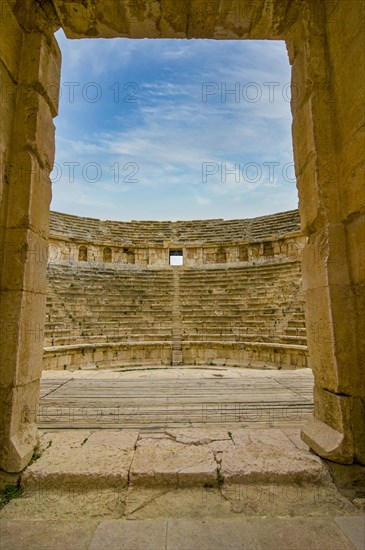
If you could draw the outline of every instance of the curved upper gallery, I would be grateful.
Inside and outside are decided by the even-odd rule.
[[[162,245],[166,242],[186,244],[193,243],[229,243],[233,241],[261,241],[283,236],[287,234],[300,231],[300,221],[298,209],[254,218],[229,220],[215,219],[170,222],[172,221],[113,221],[82,217],[56,212],[51,212],[50,221],[50,231],[51,237],[61,237],[83,242],[99,242],[118,243],[122,242],[126,245],[140,245],[144,243]]]

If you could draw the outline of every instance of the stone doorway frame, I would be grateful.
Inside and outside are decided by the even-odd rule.
[[[8,472],[19,472],[29,463],[37,441],[36,415],[42,366],[48,230],[51,188],[49,175],[54,161],[54,127],[52,118],[57,116],[61,57],[53,32],[62,26],[69,39],[87,37],[257,39],[285,40],[292,70],[293,145],[302,229],[308,238],[302,264],[310,361],[315,377],[315,415],[302,434],[304,440],[320,455],[342,463],[365,462],[364,366],[361,361],[364,356],[364,262],[360,246],[364,241],[364,213],[363,186],[359,160],[365,144],[360,129],[363,122],[364,86],[352,84],[351,76],[364,66],[364,4],[355,0],[194,0],[103,0],[96,2],[80,0],[3,0],[1,10],[1,76],[5,93],[2,106],[1,155],[2,278],[1,295],[2,326],[1,391],[2,420],[0,468]]]

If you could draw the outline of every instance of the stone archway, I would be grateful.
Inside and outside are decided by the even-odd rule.
[[[364,259],[364,207],[361,156],[365,140],[360,131],[363,121],[364,86],[353,77],[364,75],[364,4],[355,0],[325,0],[318,2],[311,0],[183,0],[120,0],[91,3],[79,0],[5,0],[2,4],[1,78],[3,90],[1,144],[2,287],[1,298],[2,324],[1,394],[2,420],[0,468],[9,472],[19,472],[29,463],[37,440],[36,416],[42,363],[49,208],[51,193],[49,174],[54,160],[54,129],[52,117],[57,116],[61,55],[53,34],[61,25],[69,38],[89,37],[256,39],[285,39],[292,69],[293,143],[302,227],[308,238],[303,260],[303,276],[307,300],[308,345],[315,378],[315,417],[304,432],[303,438],[320,455],[342,463],[365,462],[364,365],[360,362],[364,356]]]

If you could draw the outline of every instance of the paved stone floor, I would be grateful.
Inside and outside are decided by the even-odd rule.
[[[114,429],[118,428],[154,431],[172,427],[196,427],[234,425],[238,427],[251,427],[255,425],[262,427],[303,426],[313,410],[312,390],[314,377],[309,369],[289,370],[263,370],[217,367],[164,368],[134,369],[123,371],[45,371],[42,376],[41,397],[38,418],[40,429],[60,429],[81,428],[94,429],[105,428]]]
[[[364,516],[349,517],[319,518],[284,518],[268,519],[264,518],[246,519],[242,517],[198,520],[188,519],[125,520],[53,521],[3,521],[1,528],[1,550],[80,550],[84,549],[97,550],[227,550],[231,549],[254,550],[364,550]]]
[[[108,371],[44,372],[42,379],[42,397],[39,412],[41,431],[41,453],[25,471],[21,479],[23,494],[6,505],[0,513],[0,550],[83,550],[237,549],[262,550],[364,550],[364,487],[353,490],[354,479],[363,485],[364,471],[359,465],[352,476],[349,467],[342,466],[336,473],[350,489],[348,493],[336,486],[325,462],[311,452],[300,438],[300,429],[312,411],[312,376],[309,370],[287,371],[258,371],[233,368],[132,369],[124,372]],[[341,469],[345,468],[349,475],[347,482]]]

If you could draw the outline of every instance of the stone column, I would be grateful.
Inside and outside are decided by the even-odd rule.
[[[1,131],[2,196],[1,213],[2,224],[1,241],[2,264],[1,273],[1,356],[0,369],[1,409],[1,441],[0,468],[8,472],[19,472],[26,466],[32,456],[37,440],[36,413],[39,396],[39,384],[42,368],[43,342],[43,331],[45,315],[46,274],[51,186],[49,175],[54,162],[54,126],[52,118],[57,115],[61,58],[59,49],[53,35],[55,24],[37,3],[23,1],[17,14],[12,11],[13,2],[2,2],[1,27],[2,41],[1,45],[2,75],[7,83],[2,101],[2,112],[6,112],[6,122]]]
[[[303,251],[302,269],[306,301],[307,333],[310,365],[315,375],[314,395],[315,411],[314,417],[302,432],[302,438],[320,456],[342,463],[365,462],[364,374],[358,347],[361,335],[358,319],[356,290],[351,275],[347,234],[348,214],[344,215],[344,189],[355,182],[343,179],[341,172],[343,162],[340,137],[344,122],[340,117],[341,89],[350,83],[345,81],[349,67],[341,73],[332,73],[335,62],[329,44],[331,40],[345,44],[344,33],[357,34],[360,25],[356,13],[337,13],[339,24],[336,37],[329,21],[337,14],[332,10],[343,10],[341,3],[319,2],[308,3],[303,6],[300,20],[288,33],[287,42],[292,70],[292,102],[294,151],[302,228],[309,241]],[[356,2],[348,0],[344,11],[356,12]],[[360,64],[364,53],[359,47],[356,58]],[[352,140],[352,135],[342,135],[344,143]],[[358,208],[363,210],[363,205],[359,196]],[[347,162],[356,163],[356,158],[347,158]],[[354,58],[348,57],[347,64]]]

